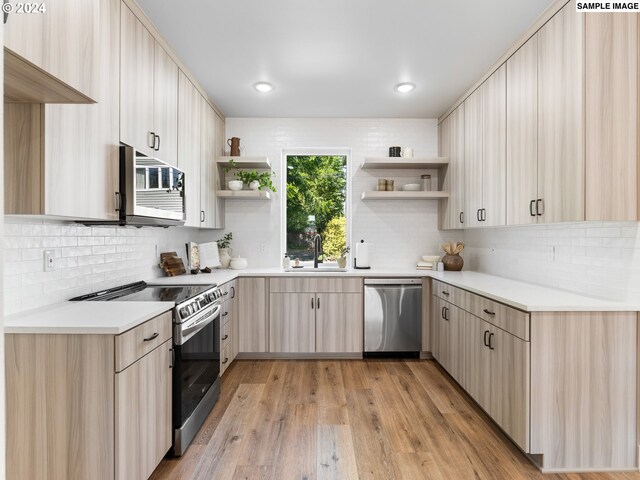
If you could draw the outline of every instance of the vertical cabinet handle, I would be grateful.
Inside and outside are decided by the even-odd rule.
[[[312,296],[311,301],[311,309],[314,309],[315,304],[314,299]]]
[[[535,199],[530,201],[529,208],[530,216],[535,217],[536,215],[533,210],[536,202],[536,200]]]
[[[200,220],[202,224],[203,223],[205,222],[205,213],[202,209],[201,211],[201,215],[200,213],[201,218]]]
[[[150,140],[150,142],[149,147],[153,150],[155,150],[156,140],[156,136],[154,132],[149,132]]]
[[[442,307],[441,311],[441,315],[442,319],[446,319],[445,312],[446,307]]]
[[[317,309],[320,309],[320,297],[317,297]]]
[[[236,293],[235,288],[234,286],[231,286],[231,298],[235,298]]]
[[[494,350],[494,348],[492,340],[493,339],[495,335],[494,333],[490,333],[488,339],[488,347],[492,350]]]
[[[490,332],[487,329],[484,333],[483,343],[485,347],[489,347],[489,346],[488,342],[487,337]]]
[[[480,222],[481,220],[481,210],[479,209],[477,209],[477,221]]]
[[[459,215],[459,223],[463,224],[464,222],[464,212],[460,212]]]
[[[483,208],[481,210],[481,221],[486,221],[486,210],[487,209]]]
[[[542,199],[537,199],[536,202],[536,212],[538,216],[542,216],[545,212],[545,207],[544,200]],[[542,206],[542,208],[539,207]]]
[[[155,135],[155,136],[157,140],[157,144],[155,148],[156,151],[159,151],[160,149],[160,137],[159,135]]]

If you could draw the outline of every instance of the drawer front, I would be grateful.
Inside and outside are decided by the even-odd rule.
[[[231,320],[232,316],[232,301],[228,301],[221,304],[220,322],[222,326],[226,324]]]
[[[116,372],[120,372],[133,363],[163,343],[172,338],[172,313],[169,311],[154,318],[122,334],[115,337],[115,364]]]
[[[223,351],[226,347],[226,346],[230,344],[232,339],[232,322],[228,322],[221,327],[220,340],[220,351]]]
[[[464,290],[458,288],[437,280],[433,280],[433,285],[432,294],[442,299],[463,309],[466,309],[468,300],[467,299],[469,293]]]
[[[324,277],[316,278],[291,276],[293,277],[279,277],[270,279],[270,291],[273,293],[363,293],[363,279],[359,277],[340,278],[332,277]]]
[[[222,294],[221,301],[224,302],[235,297],[237,293],[237,284],[236,280],[233,280],[224,284],[219,287]]]
[[[232,361],[231,355],[232,351],[232,345],[228,344],[221,352],[220,361],[220,376],[224,373]]]
[[[474,315],[526,341],[529,341],[529,333],[530,315],[524,312],[475,294],[469,294],[468,311]]]

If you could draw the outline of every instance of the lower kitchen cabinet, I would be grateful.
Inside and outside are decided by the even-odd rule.
[[[172,395],[172,379],[170,367],[171,340],[169,340],[121,372],[116,374],[115,389],[115,450],[116,479],[147,479],[171,447],[172,443]]]
[[[238,353],[238,338],[239,334],[238,319],[238,280],[234,280],[219,286],[222,293],[221,325],[220,340],[220,375],[223,375],[227,369],[235,359]]]
[[[171,336],[172,314],[167,312],[119,335],[99,334],[5,334],[5,367],[7,394],[7,479],[119,480],[146,480],[170,448],[172,427],[171,410]]]
[[[308,353],[316,351],[316,296],[311,293],[272,293],[270,297],[269,351],[280,353]]]
[[[459,308],[450,303],[433,296],[432,298],[433,302],[434,313],[432,318],[435,325],[435,332],[433,341],[437,344],[436,352],[432,352],[434,356],[450,375],[461,384],[462,362],[461,326],[464,316],[464,312]]]
[[[267,324],[268,320],[267,313],[267,279],[262,277],[245,277],[237,279],[238,310],[238,353],[259,353],[267,351],[267,335],[268,331]]]
[[[363,351],[363,299],[361,294],[353,293],[338,294],[334,293],[326,293],[316,295],[317,304],[315,325],[316,343],[316,352],[333,353],[358,353]]]
[[[463,323],[461,330],[462,334],[463,359],[462,366],[464,380],[461,384],[471,397],[473,397],[480,406],[488,412],[490,409],[491,382],[486,379],[490,379],[490,352],[486,345],[486,332],[490,329],[490,324],[468,313],[465,313]]]

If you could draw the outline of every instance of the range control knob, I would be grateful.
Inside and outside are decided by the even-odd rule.
[[[189,314],[188,308],[186,307],[184,307],[180,309],[180,316],[183,318],[187,317]]]

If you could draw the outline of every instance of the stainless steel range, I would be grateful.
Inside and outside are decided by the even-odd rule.
[[[176,303],[173,312],[173,426],[174,430],[173,445],[173,453],[180,456],[184,453],[218,399],[220,390],[220,337],[220,317],[222,293],[217,285],[201,286],[151,286],[143,282],[139,282],[74,298],[72,301],[167,301]]]

